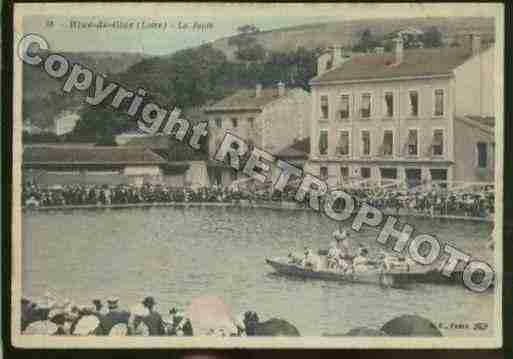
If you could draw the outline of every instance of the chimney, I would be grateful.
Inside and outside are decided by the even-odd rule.
[[[470,41],[471,45],[472,55],[477,55],[480,53],[481,49],[481,35],[478,33],[471,33],[470,36]]]
[[[403,59],[403,41],[402,37],[399,37],[394,40],[395,46],[394,54],[395,56],[395,65],[398,65],[402,63]]]
[[[279,97],[281,97],[285,95],[285,85],[284,83],[280,81],[278,84],[278,93]]]
[[[342,51],[342,47],[337,45],[335,45],[333,46],[332,59],[332,67],[336,67],[344,62],[343,57]]]
[[[258,83],[257,85],[256,83],[256,87],[255,96],[256,98],[260,98],[262,94],[262,84]]]

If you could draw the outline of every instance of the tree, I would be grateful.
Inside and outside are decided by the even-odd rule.
[[[265,50],[263,46],[257,42],[255,35],[260,32],[259,28],[254,25],[244,25],[237,28],[238,34],[232,37],[228,41],[229,45],[237,47],[236,55],[239,60],[248,61],[259,61],[265,59]]]
[[[374,38],[370,29],[366,28],[362,33],[359,42],[353,47],[353,51],[360,52],[365,52],[374,48],[380,45],[380,43],[376,40]]]
[[[255,34],[260,32],[260,29],[254,25],[249,25],[249,24],[247,25],[239,26],[237,29],[238,32],[242,34]]]
[[[443,45],[441,32],[439,31],[437,27],[433,26],[426,30],[422,36],[422,40],[424,47],[429,48],[440,47]]]
[[[81,117],[73,131],[70,135],[71,140],[79,142],[94,142],[101,145],[115,145],[115,136],[129,129],[135,128],[135,121],[126,115],[118,113],[112,108],[94,107],[91,109],[84,110]]]
[[[265,50],[263,46],[257,43],[255,43],[250,46],[240,46],[238,50],[236,51],[236,55],[238,59],[246,61],[255,61],[262,60],[265,56]]]

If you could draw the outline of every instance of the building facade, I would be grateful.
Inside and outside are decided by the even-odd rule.
[[[311,150],[308,166],[309,172],[316,174],[333,186],[351,182],[371,182],[383,184],[396,182],[407,183],[410,187],[429,181],[477,181],[488,178],[477,170],[463,171],[462,167],[474,166],[475,161],[461,154],[459,141],[466,141],[456,132],[462,125],[469,131],[474,131],[467,121],[459,121],[457,126],[456,119],[476,115],[482,117],[493,116],[494,100],[493,96],[494,48],[481,49],[478,35],[473,35],[467,47],[404,50],[400,37],[396,42],[396,47],[392,53],[361,54],[339,62],[339,66],[322,72],[312,79]],[[478,142],[466,144],[474,149],[469,152],[477,157]],[[487,146],[492,144],[494,138],[488,138]],[[494,152],[488,150],[487,155]]]

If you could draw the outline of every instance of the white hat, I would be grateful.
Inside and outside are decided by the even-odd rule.
[[[333,232],[333,236],[337,241],[339,240],[343,240],[347,238],[348,236],[346,229],[341,232],[338,230],[337,230]]]

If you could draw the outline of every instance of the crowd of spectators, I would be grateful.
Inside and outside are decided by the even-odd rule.
[[[96,335],[119,336],[133,335],[150,336],[193,336],[193,329],[190,319],[186,317],[184,313],[174,308],[170,309],[168,315],[162,316],[155,308],[157,304],[154,298],[149,296],[129,309],[122,308],[117,297],[110,297],[104,304],[101,299],[92,299],[92,305],[79,306],[73,303],[68,299],[57,301],[47,295],[42,301],[33,301],[22,297],[21,306],[22,311],[21,318],[21,331],[25,334],[70,335]],[[234,324],[233,333],[210,333],[220,335],[225,334],[241,336],[244,330],[243,323]]]
[[[186,312],[173,308],[166,315],[161,315],[157,309],[158,305],[153,296],[147,296],[140,302],[128,309],[123,308],[118,297],[109,297],[105,303],[99,298],[92,299],[91,305],[77,305],[68,299],[55,300],[48,292],[41,300],[31,300],[27,298],[21,298],[21,334],[56,335],[87,335],[110,336],[188,336],[199,335],[222,336],[252,336],[256,335],[271,336],[299,336],[300,334],[296,327],[287,321],[279,318],[272,318],[266,321],[261,321],[257,313],[249,310],[237,317],[232,316],[230,308],[219,298],[214,296],[207,296],[193,299]]]
[[[23,188],[22,202],[25,207],[39,207],[93,205],[98,206],[184,202],[201,202],[236,203],[243,201],[251,203],[269,203],[294,202],[296,188],[287,188],[282,192],[262,189],[258,190],[241,189],[237,187],[224,187],[215,185],[196,189],[169,187],[162,185],[145,184],[141,186],[129,185],[110,186],[106,185],[58,185],[44,188],[34,184],[26,183]],[[434,189],[427,191],[414,191],[380,188],[342,188],[357,200],[357,204],[366,203],[376,208],[394,211],[399,214],[406,214],[417,213],[429,215],[451,215],[475,217],[488,217],[494,213],[494,194],[493,189],[482,188],[478,190],[473,189],[463,190]],[[304,203],[297,203],[298,206],[304,206]]]

